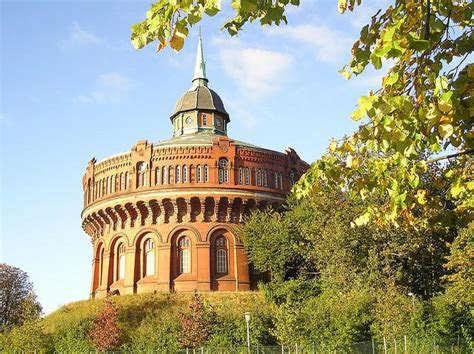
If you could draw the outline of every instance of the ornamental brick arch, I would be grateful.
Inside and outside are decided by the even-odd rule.
[[[158,275],[160,271],[159,260],[160,257],[159,252],[159,245],[162,244],[161,235],[157,232],[149,228],[146,228],[137,233],[133,245],[135,251],[134,258],[133,279],[134,277],[134,288],[137,293],[146,292],[146,289],[153,288],[158,279]]]

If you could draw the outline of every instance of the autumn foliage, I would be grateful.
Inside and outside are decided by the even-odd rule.
[[[103,351],[112,349],[118,345],[120,336],[120,330],[117,324],[118,314],[118,310],[114,302],[110,298],[106,298],[103,309],[98,314],[96,318],[93,322],[93,326],[89,334],[92,342],[98,351]]]
[[[181,329],[179,336],[179,343],[182,348],[195,348],[205,343],[210,334],[210,313],[206,308],[201,296],[197,292],[194,292],[192,300],[189,306],[189,311],[185,313],[180,313]]]

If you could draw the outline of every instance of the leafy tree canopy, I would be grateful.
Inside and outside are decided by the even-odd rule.
[[[374,14],[370,23],[362,28],[359,39],[352,46],[352,59],[340,72],[347,78],[361,74],[369,64],[380,70],[384,65],[389,66],[380,89],[360,98],[351,119],[361,122],[360,128],[350,136],[330,143],[327,154],[315,162],[294,189],[299,198],[307,196],[311,189],[323,182],[332,184],[362,198],[381,197],[385,202],[379,205],[369,204],[354,220],[358,226],[372,221],[380,225],[406,225],[414,227],[425,227],[434,222],[442,226],[448,226],[454,223],[464,225],[473,218],[474,196],[473,163],[471,156],[474,150],[473,117],[474,64],[468,62],[474,46],[473,33],[473,19],[474,5],[471,1],[433,0],[394,0],[392,5]],[[221,9],[221,0],[195,1],[161,0],[151,5],[145,20],[132,26],[132,44],[138,49],[154,41],[158,41],[157,51],[168,45],[176,51],[181,50],[190,28],[201,20],[203,16],[215,16]],[[237,34],[247,22],[259,21],[263,25],[279,25],[287,22],[285,11],[288,7],[299,5],[299,0],[256,1],[244,0],[231,0],[234,16],[223,24],[223,28],[232,36]],[[433,215],[443,210],[444,205],[426,189],[420,187],[420,180],[429,162],[444,152],[455,155],[455,161],[445,168],[444,177],[435,182],[448,186],[447,196],[455,205],[456,217],[432,219]],[[337,0],[337,8],[341,13],[354,10],[361,0]],[[369,153],[371,157],[364,165],[356,156]]]
[[[33,285],[29,278],[27,273],[18,268],[2,263],[0,266],[0,332],[4,332],[10,330],[13,326],[20,325],[29,320],[33,320],[38,319],[42,311],[42,308],[38,301],[33,289]]]

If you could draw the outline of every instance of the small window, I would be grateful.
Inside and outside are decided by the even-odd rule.
[[[229,180],[228,175],[228,160],[224,158],[221,158],[219,161],[219,172],[218,170],[219,178],[219,183],[228,183]]]
[[[207,124],[207,116],[208,115],[204,114],[202,116],[202,124],[203,126],[207,126],[208,122]]]
[[[242,167],[239,167],[238,174],[238,184],[242,185],[243,183],[243,171]]]
[[[202,174],[201,167],[199,164],[196,169],[196,181],[197,183],[201,183],[202,181]]]
[[[274,172],[274,188],[277,189],[279,188],[279,184],[278,173],[276,172]]]
[[[294,186],[295,182],[295,175],[293,170],[290,170],[289,175],[290,188]]]
[[[137,165],[137,187],[141,187],[146,186],[146,171],[147,167],[145,163],[143,162],[139,162]]]
[[[268,171],[264,170],[262,171],[263,185],[265,187],[269,186],[268,185],[267,172]]]
[[[245,168],[245,183],[246,185],[250,185],[250,170],[247,166],[247,168]]]
[[[185,164],[183,167],[183,183],[187,183],[188,181],[188,168]]]
[[[262,185],[262,172],[259,168],[256,172],[256,177],[257,185],[260,186]]]
[[[181,178],[180,173],[181,168],[179,165],[175,167],[175,183],[179,183],[180,181],[180,176]]]
[[[162,184],[165,184],[167,181],[167,168],[165,165],[162,169],[162,180],[161,178]]]
[[[122,243],[118,246],[118,255],[117,260],[118,258],[117,280],[125,279],[125,245],[126,244]]]
[[[228,273],[227,272],[227,241],[225,237],[224,236],[220,236],[216,239],[215,243],[216,253],[216,272],[222,274]]]
[[[160,176],[161,176],[160,172],[160,168],[158,167],[156,167],[155,170],[155,185],[158,185],[160,182]]]
[[[209,182],[209,170],[208,165],[204,165],[204,181],[205,183]]]

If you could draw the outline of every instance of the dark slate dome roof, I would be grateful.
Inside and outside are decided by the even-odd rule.
[[[228,114],[225,109],[222,101],[218,94],[214,91],[206,86],[198,86],[192,88],[188,91],[183,94],[176,103],[174,111],[171,116],[171,119],[178,114],[183,112],[195,110],[197,109],[202,110],[216,111],[220,113],[229,121]]]

